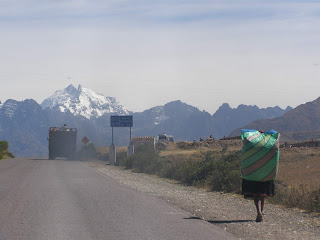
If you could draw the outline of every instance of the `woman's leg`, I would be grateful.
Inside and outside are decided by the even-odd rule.
[[[265,197],[264,196],[260,196],[261,208],[261,214],[263,214],[265,199]]]
[[[258,194],[254,194],[254,201],[257,211],[257,215],[256,222],[261,222],[262,220],[262,214],[260,200],[260,195]]]
[[[254,196],[254,202],[256,207],[257,213],[257,215],[261,215],[261,205],[259,204],[260,200],[260,196],[256,194]]]

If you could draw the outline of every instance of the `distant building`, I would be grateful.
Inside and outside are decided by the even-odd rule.
[[[133,137],[132,140],[132,144],[133,144],[135,148],[139,146],[150,146],[154,148],[155,146],[155,137]]]

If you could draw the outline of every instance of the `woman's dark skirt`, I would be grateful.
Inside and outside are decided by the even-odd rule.
[[[245,198],[251,198],[254,196],[253,195],[257,194],[261,196],[269,196],[273,197],[274,196],[275,188],[274,182],[273,180],[262,182],[253,181],[249,181],[244,179],[242,179],[242,194],[243,194]]]

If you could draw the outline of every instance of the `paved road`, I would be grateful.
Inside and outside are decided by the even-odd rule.
[[[38,240],[62,240],[74,239],[78,240],[103,239],[129,240],[134,239],[160,239],[184,240],[191,239],[234,239],[230,234],[212,224],[200,220],[192,219],[190,214],[172,206],[160,199],[121,185],[80,161],[33,159],[0,160],[0,240],[6,239],[11,240],[19,239]]]

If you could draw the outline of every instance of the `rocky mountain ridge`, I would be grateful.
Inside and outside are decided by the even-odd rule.
[[[286,133],[287,137],[286,141],[287,140],[301,140],[311,138],[320,138],[320,98],[315,100],[298,106],[294,109],[284,114],[283,116],[272,119],[260,119],[242,127],[243,128],[266,130],[273,129],[281,133]],[[239,135],[241,129],[239,128],[234,130],[231,134],[231,136]],[[288,136],[291,135],[291,137]]]
[[[247,125],[252,122],[259,119],[271,119],[283,116],[286,113],[292,110],[292,109],[289,105],[286,109],[282,109],[278,106],[265,108],[260,108],[255,105],[251,106],[241,104],[236,108],[231,108],[228,103],[224,103],[213,115],[214,127],[218,132],[217,133],[218,137],[227,136],[232,133],[233,130],[243,126]]]
[[[161,133],[167,133],[175,136],[177,140],[186,140],[190,141],[212,135],[216,138],[221,138],[228,135],[235,129],[267,116],[270,118],[278,117],[291,110],[291,106],[284,110],[278,107],[261,109],[256,106],[252,106],[240,105],[237,109],[232,108],[227,104],[223,104],[217,111],[215,114],[211,115],[207,112],[186,104],[178,100],[169,103],[163,106],[158,106],[144,111],[140,113],[134,113],[135,128],[136,134],[141,135],[148,133],[150,135]]]

